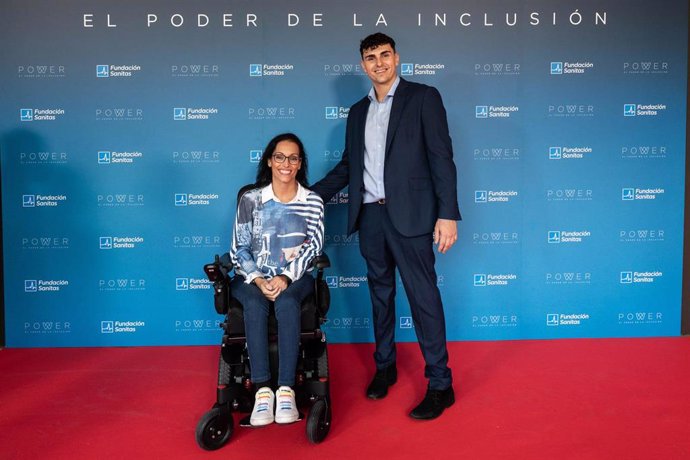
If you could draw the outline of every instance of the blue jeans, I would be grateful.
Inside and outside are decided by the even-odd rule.
[[[300,314],[302,301],[314,291],[314,278],[309,274],[305,274],[302,278],[293,282],[277,298],[274,303],[275,314],[278,326],[278,343],[279,365],[278,386],[294,386],[298,355],[301,328]],[[251,367],[251,377],[254,382],[267,382],[271,378],[269,365],[268,346],[268,321],[270,302],[256,285],[244,283],[245,279],[240,276],[236,276],[231,285],[231,295],[243,305],[244,315],[245,331]]]

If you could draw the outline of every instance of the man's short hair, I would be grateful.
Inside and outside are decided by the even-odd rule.
[[[395,43],[394,39],[390,37],[385,34],[379,32],[370,35],[361,40],[360,45],[360,54],[363,59],[363,51],[376,48],[383,45],[389,44],[395,52]]]

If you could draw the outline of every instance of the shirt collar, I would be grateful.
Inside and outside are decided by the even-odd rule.
[[[271,184],[269,184],[261,190],[261,199],[262,205],[271,200],[281,203],[274,194]],[[289,203],[300,202],[307,202],[307,190],[302,185],[298,183],[298,188],[297,192],[295,196]]]
[[[389,91],[384,99],[391,98],[393,97],[396,90],[400,82],[400,78],[398,75],[394,83],[389,90]],[[377,101],[376,94],[374,87],[373,88],[373,85],[368,94],[368,97],[370,101]]]

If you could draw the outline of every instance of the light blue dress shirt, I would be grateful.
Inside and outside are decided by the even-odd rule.
[[[373,86],[368,95],[370,102],[367,115],[365,130],[364,171],[363,180],[365,189],[363,197],[363,203],[372,203],[385,198],[384,175],[384,165],[387,131],[394,94],[398,86],[400,80],[398,76],[382,102],[378,102]]]

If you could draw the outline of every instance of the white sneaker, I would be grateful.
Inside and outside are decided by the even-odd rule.
[[[299,419],[299,415],[296,404],[294,391],[289,386],[281,386],[276,393],[277,405],[275,418],[275,422],[281,424],[293,423]]]
[[[255,399],[255,403],[250,418],[250,424],[253,426],[264,426],[273,423],[274,419],[274,408],[275,396],[272,390],[268,387],[262,387],[256,392]]]

